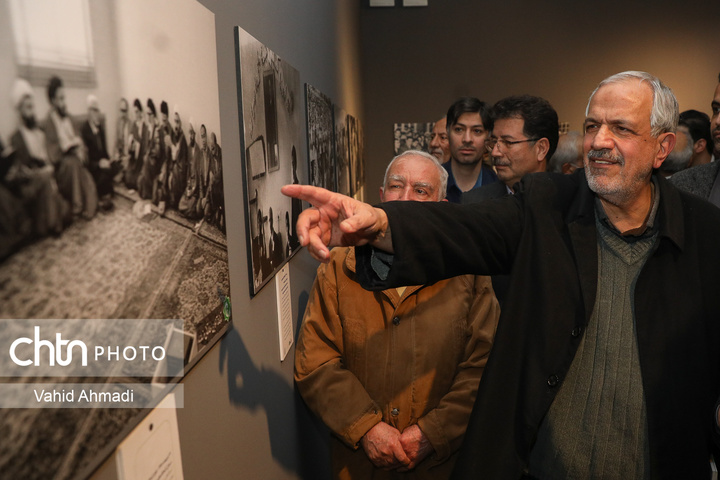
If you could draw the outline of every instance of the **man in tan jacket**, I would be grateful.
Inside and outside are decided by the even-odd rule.
[[[488,277],[460,276],[428,285],[410,286],[376,292],[365,291],[356,280],[354,248],[336,248],[331,252],[330,261],[319,267],[299,336],[295,360],[295,379],[300,393],[311,410],[320,417],[333,433],[333,477],[341,479],[448,478],[464,435],[480,379],[491,348],[499,314],[499,308]],[[446,190],[447,173],[432,155],[418,151],[405,151],[389,164],[380,193],[382,200],[443,201]]]

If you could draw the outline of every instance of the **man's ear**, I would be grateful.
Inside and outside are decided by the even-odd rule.
[[[577,168],[576,166],[571,163],[566,163],[561,166],[561,172],[566,175],[572,174]]]
[[[384,192],[384,188],[382,187],[380,187],[379,190],[380,201],[383,202],[384,200],[383,201]]]
[[[667,132],[662,134],[658,137],[659,145],[659,149],[653,164],[653,168],[659,168],[662,164],[666,158],[673,149],[676,143],[676,134],[671,132]]]
[[[536,141],[535,146],[537,154],[537,161],[539,162],[544,160],[548,161],[547,155],[549,151],[549,140],[546,138],[542,138]]]
[[[706,139],[698,139],[700,140],[696,141],[693,147],[693,152],[697,154],[701,152],[706,149],[707,145],[707,143]]]

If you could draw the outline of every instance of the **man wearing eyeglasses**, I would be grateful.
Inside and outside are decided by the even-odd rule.
[[[554,109],[545,99],[528,95],[521,95],[508,97],[497,102],[491,110],[491,117],[494,124],[492,134],[485,140],[485,146],[491,154],[497,175],[501,182],[464,193],[461,203],[472,203],[513,193],[513,187],[526,174],[546,171],[547,161],[555,151],[558,141],[558,116]]]
[[[559,135],[558,116],[554,109],[545,99],[528,95],[508,97],[497,102],[491,110],[492,132],[485,141],[485,147],[491,154],[499,181],[467,192],[462,195],[462,203],[475,203],[512,194],[514,185],[526,174],[547,171],[547,161],[556,150]],[[499,302],[503,305],[508,287],[509,275],[492,275],[492,284]]]
[[[356,244],[356,272],[364,287],[377,290],[410,283],[426,283],[454,275],[512,272],[512,282],[470,420],[453,479],[709,479],[712,444],[719,441],[718,402],[720,395],[720,277],[716,272],[720,261],[720,211],[700,198],[680,191],[654,172],[674,148],[679,106],[671,90],[650,73],[630,71],[614,75],[600,83],[589,99],[584,122],[585,168],[571,175],[543,174],[525,175],[515,195],[471,205],[453,205],[431,202],[387,202],[376,208],[318,188],[293,185],[283,187],[283,193],[312,203],[297,220],[300,241],[317,260],[328,260],[328,245]]]

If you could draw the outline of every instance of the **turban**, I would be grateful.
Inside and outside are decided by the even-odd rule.
[[[96,96],[90,93],[87,97],[87,105],[89,109],[94,109],[99,111],[99,104],[98,100]]]
[[[16,79],[12,89],[11,98],[12,104],[14,108],[18,108],[25,97],[28,96],[32,97],[33,95],[32,87],[30,85],[26,80],[22,79]]]

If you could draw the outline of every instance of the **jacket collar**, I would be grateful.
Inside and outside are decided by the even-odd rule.
[[[395,308],[402,302],[400,301],[424,287],[424,285],[418,285],[414,286],[407,286],[401,297],[396,288],[391,288],[380,291],[384,295],[391,301]],[[356,263],[355,248],[351,247],[346,249],[347,251],[343,263],[346,268],[352,273],[353,277],[356,275]]]
[[[682,207],[683,203],[679,190],[663,177],[658,174],[657,179],[660,195],[660,203],[658,211],[658,218],[660,230],[659,235],[667,238],[675,244],[680,250],[684,249],[685,242],[684,225],[684,215]]]
[[[597,262],[597,233],[595,225],[595,209],[594,205],[596,196],[588,186],[584,171],[580,169],[573,174],[571,178],[577,183],[577,191],[573,200],[566,213],[565,220],[569,230],[571,243],[578,269],[579,280],[583,294],[583,300],[586,320],[588,320],[594,306],[597,284],[598,267]],[[659,238],[665,237],[682,250],[684,246],[684,220],[682,208],[682,200],[679,191],[662,177],[658,177],[657,182],[660,198],[656,221],[659,226]]]
[[[658,186],[660,203],[658,209],[656,221],[659,226],[659,236],[669,238],[678,248],[683,249],[685,238],[683,226],[684,218],[682,207],[682,200],[679,192],[673,185],[660,175],[653,174]],[[594,223],[595,219],[594,203],[596,196],[589,187],[583,169],[579,169],[573,175],[578,183],[578,192],[566,215],[566,223],[579,222],[583,224]]]

